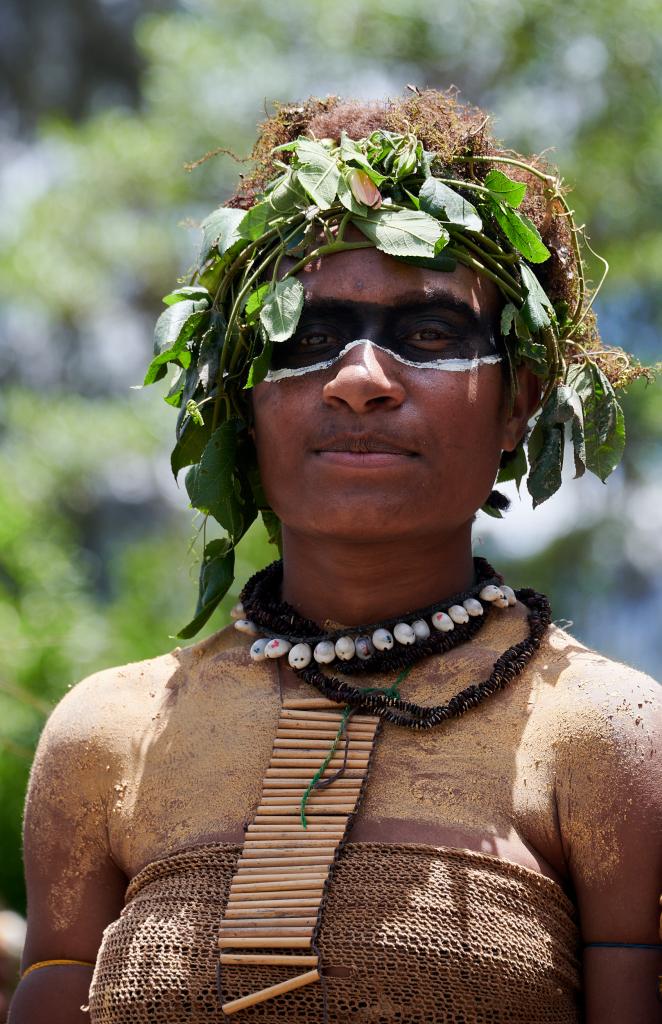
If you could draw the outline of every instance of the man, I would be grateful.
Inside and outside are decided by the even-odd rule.
[[[499,510],[493,482],[524,473],[527,423],[541,409],[528,445],[530,492],[541,501],[559,485],[565,423],[569,424],[577,469],[606,473],[617,461],[623,421],[609,378],[611,351],[599,350],[568,208],[556,179],[542,168],[500,151],[485,133],[484,118],[442,94],[426,93],[380,106],[317,101],[276,112],[256,149],[256,170],[233,201],[205,221],[201,266],[190,286],[169,296],[147,382],[180,365],[168,397],[181,408],[172,469],[186,467],[192,505],[217,519],[229,535],[205,546],[197,614],[181,635],[195,635],[231,584],[235,545],[260,510],[274,536],[281,532],[283,561],[248,582],[236,626],[182,651],[100,674],[74,688],[49,720],[36,758],[26,812],[26,865],[30,897],[25,972],[11,1021],[72,1021],[89,995],[92,1022],[214,1020],[223,1012],[254,1020],[562,1021],[607,1024],[657,1021],[661,705],[653,681],[587,650],[549,624],[547,601],[530,590],[512,593],[490,567],[471,558],[471,527],[478,509]]]

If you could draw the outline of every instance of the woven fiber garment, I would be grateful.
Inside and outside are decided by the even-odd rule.
[[[328,1024],[360,1024],[581,1024],[578,933],[573,906],[556,882],[531,870],[494,857],[468,851],[422,845],[349,842],[341,851],[331,879],[317,940],[324,970],[333,970],[322,981],[236,1013],[237,1024],[324,1024],[324,991]],[[198,1024],[222,1020],[216,982],[218,930],[240,846],[221,844],[194,848],[148,865],[130,883],[122,916],[105,930],[90,991],[91,1024]],[[223,966],[221,978],[224,1000],[240,997],[246,992],[248,967]],[[297,972],[285,966],[254,966],[249,986],[254,990],[279,982]]]

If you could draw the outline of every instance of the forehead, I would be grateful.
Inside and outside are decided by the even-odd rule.
[[[306,302],[314,302],[333,299],[357,303],[367,303],[395,307],[404,304],[411,304],[418,296],[422,302],[428,303],[438,298],[441,303],[446,298],[460,300],[471,306],[479,316],[496,312],[501,303],[498,290],[492,282],[460,264],[453,272],[436,271],[403,263],[371,247],[329,255],[307,265],[298,276],[304,286]],[[283,261],[285,271],[288,265]]]

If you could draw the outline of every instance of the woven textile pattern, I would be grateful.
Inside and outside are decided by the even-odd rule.
[[[326,988],[329,1024],[391,1024],[581,1024],[578,937],[573,906],[555,882],[531,870],[484,854],[431,846],[349,842],[339,855],[328,889],[317,943],[323,968],[343,969],[319,982],[241,1011],[231,1018],[239,1024],[323,1024],[323,993]],[[194,848],[146,866],[129,884],[124,911],[105,931],[90,991],[91,1024],[197,1024],[223,1020],[216,989],[218,930],[240,847],[222,844]],[[290,967],[253,965],[250,988],[254,991],[298,973]],[[222,967],[223,1000],[246,993],[247,967]]]

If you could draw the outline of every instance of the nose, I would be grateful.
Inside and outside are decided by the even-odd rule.
[[[388,354],[374,348],[371,342],[367,341],[350,350],[347,354],[337,365],[337,371],[332,379],[327,382],[323,389],[323,400],[335,409],[344,406],[359,414],[367,413],[374,409],[398,408],[404,402],[405,390],[398,376],[394,376],[395,362]]]

